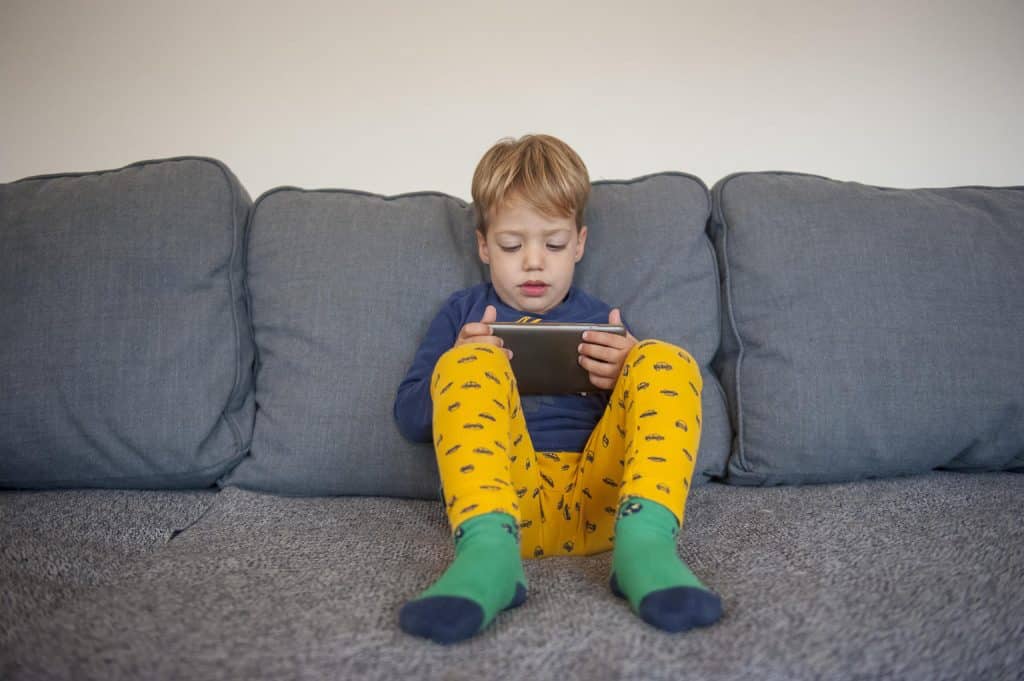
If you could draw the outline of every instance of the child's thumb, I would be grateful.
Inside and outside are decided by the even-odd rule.
[[[488,305],[485,309],[481,322],[484,323],[492,322],[496,321],[496,309],[493,305]]]
[[[622,323],[621,318],[621,314],[618,308],[613,308],[609,314],[609,323],[612,324],[619,325]]]

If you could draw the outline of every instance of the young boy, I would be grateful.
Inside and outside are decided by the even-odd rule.
[[[432,323],[397,394],[393,413],[405,438],[434,443],[456,559],[432,586],[400,609],[400,625],[406,632],[445,644],[468,638],[487,626],[499,611],[523,604],[527,591],[521,558],[598,553],[614,547],[610,589],[651,625],[672,632],[715,623],[721,615],[721,599],[705,587],[678,557],[676,543],[699,444],[702,382],[697,364],[687,352],[666,343],[587,331],[579,348],[579,360],[596,390],[584,395],[520,396],[508,361],[511,355],[487,323],[555,321],[622,323],[621,313],[573,286],[574,267],[584,254],[588,227],[581,224],[590,188],[588,172],[578,155],[562,141],[546,135],[501,140],[480,160],[472,180],[479,258],[490,266],[491,282],[453,293]]]

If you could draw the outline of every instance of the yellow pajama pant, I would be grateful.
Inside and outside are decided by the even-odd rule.
[[[603,415],[582,452],[536,452],[531,443],[511,367],[503,351],[486,344],[463,345],[446,352],[437,362],[431,384],[434,442],[447,513],[453,532],[466,520],[485,513],[502,512],[513,516],[519,524],[523,558],[604,552],[613,546],[616,515],[620,501],[639,496],[663,504],[682,522],[700,439],[702,381],[697,363],[684,349],[659,341],[645,341],[635,345],[627,357]]]

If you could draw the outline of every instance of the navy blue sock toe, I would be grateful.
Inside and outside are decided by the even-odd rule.
[[[610,580],[610,588],[614,596],[624,600],[627,596],[622,592],[617,579],[615,573],[612,573]]]
[[[471,637],[479,631],[484,619],[484,611],[478,603],[470,599],[453,596],[433,596],[408,602],[400,609],[399,618],[400,627],[407,633],[429,639],[442,644],[451,644]]]
[[[514,596],[512,602],[503,609],[508,610],[513,609],[522,605],[527,599],[527,588],[523,583],[517,582]]]
[[[722,614],[722,606],[720,598],[712,592],[702,588],[679,586],[652,592],[643,598],[639,606],[639,614],[642,619],[653,626],[668,632],[679,632],[698,627],[707,626],[718,621]]]

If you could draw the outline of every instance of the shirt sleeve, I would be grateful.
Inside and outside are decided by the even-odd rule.
[[[441,355],[453,346],[461,326],[461,320],[457,318],[456,310],[449,300],[433,320],[424,339],[416,352],[411,367],[399,386],[393,408],[393,413],[399,430],[406,439],[415,442],[432,442],[432,400],[430,392],[430,381],[435,366]]]

